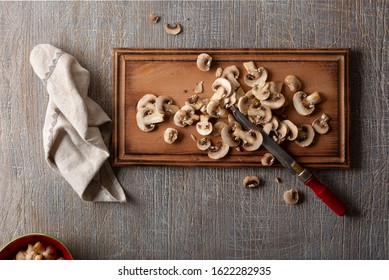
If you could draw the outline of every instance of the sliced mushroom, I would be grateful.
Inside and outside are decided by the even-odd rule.
[[[268,81],[269,87],[270,88],[268,88],[270,92],[274,94],[279,93],[283,92],[282,91],[283,85],[283,83],[279,83],[271,81],[269,83]]]
[[[212,159],[218,159],[222,158],[227,155],[228,152],[230,147],[221,141],[220,141],[215,144],[217,145],[210,146],[207,153],[208,153],[208,156]]]
[[[315,105],[321,102],[321,100],[320,96],[318,92],[315,92],[309,95],[302,91],[299,91],[294,94],[293,100],[293,104],[296,110],[299,114],[304,116],[309,115],[314,111],[315,107]]]
[[[195,94],[198,94],[203,92],[204,90],[203,86],[204,82],[205,81],[200,81],[196,86],[196,88],[194,90]]]
[[[176,113],[179,109],[179,106],[172,104],[174,103],[172,99],[170,97],[164,96],[158,96],[155,103],[155,106],[158,112],[162,114],[172,114]]]
[[[211,134],[213,127],[212,123],[209,121],[210,117],[209,115],[200,115],[200,120],[196,125],[196,129],[199,134],[204,136],[207,135]]]
[[[244,76],[244,81],[248,86],[253,87],[257,84],[260,84],[265,82],[267,78],[267,72],[265,68],[261,67],[257,68],[254,62],[253,61],[249,61],[249,62],[242,63],[248,73]]]
[[[257,69],[257,68],[254,62],[253,61],[249,61],[247,62],[243,62],[243,65],[246,70],[248,73],[252,73],[258,70]]]
[[[57,259],[57,251],[54,247],[50,245],[46,247],[43,245],[38,241],[34,245],[30,244],[29,243],[26,251],[19,251],[14,259],[19,260],[53,260]]]
[[[243,148],[247,151],[252,151],[256,150],[261,146],[263,139],[262,134],[258,131],[251,130],[247,131],[242,130],[241,125],[236,122],[232,122],[226,126],[222,129],[221,134],[223,140],[228,146],[233,147],[237,147],[241,142]]]
[[[223,142],[229,146],[230,147],[235,147],[239,146],[240,142],[241,142],[239,137],[234,136],[234,132],[237,126],[241,126],[238,123],[234,122],[223,127],[223,128],[221,131],[221,135]]]
[[[239,88],[235,90],[236,99],[239,100],[239,98],[240,98],[245,95],[245,91],[241,88],[243,87],[239,87]]]
[[[210,100],[210,101],[207,106],[206,111],[209,115],[215,118],[219,118],[221,116],[217,114],[217,110],[219,109],[220,101],[218,100]]]
[[[299,193],[297,189],[292,188],[289,190],[284,192],[283,197],[284,200],[287,204],[292,205],[297,204],[299,200]]]
[[[259,100],[266,100],[270,97],[271,93],[270,88],[269,90],[270,84],[271,83],[267,83],[263,82],[261,83],[255,84],[252,89],[252,92],[255,97]]]
[[[207,114],[207,107],[210,100],[208,99],[210,98],[205,98],[201,100],[202,104],[202,105],[199,110],[201,110],[199,111],[203,114]]]
[[[47,246],[45,251],[42,254],[43,258],[46,260],[53,260],[57,259],[57,250],[52,246]]]
[[[255,124],[264,124],[272,120],[272,112],[270,108],[264,105],[260,104],[258,106],[254,106],[252,105],[248,108],[247,113],[249,119]]]
[[[42,253],[46,250],[46,247],[39,241],[37,242],[33,245],[32,250],[36,252],[41,254]]]
[[[321,116],[313,121],[312,126],[317,133],[321,134],[325,134],[329,131],[329,127],[328,122],[330,119],[328,115],[324,113]]]
[[[189,105],[193,107],[196,110],[200,110],[201,108],[204,104],[203,100],[196,94],[190,97],[185,101],[185,105]]]
[[[279,122],[279,124],[278,128],[274,131],[273,140],[277,143],[279,144],[283,142],[289,134],[290,130],[288,125],[283,122]]]
[[[259,100],[253,95],[252,90],[249,91],[238,99],[237,107],[242,114],[247,115],[248,113],[248,109],[251,107],[257,107],[261,105]]]
[[[260,184],[260,179],[256,176],[249,176],[245,177],[243,181],[243,185],[244,187],[249,189],[250,188],[255,188],[259,186]]]
[[[137,112],[136,117],[136,121],[138,126],[141,130],[145,132],[149,132],[153,130],[155,128],[155,124],[160,123],[164,121],[164,115],[160,113],[154,108],[148,107],[144,107]]]
[[[188,126],[193,124],[197,121],[199,120],[199,116],[195,114],[195,110],[192,106],[188,105],[184,105],[181,109],[176,112],[174,116],[174,122],[176,126],[183,127]]]
[[[237,106],[239,110],[242,114],[246,115],[248,114],[248,110],[251,104],[250,99],[246,96],[241,96],[243,97],[239,98]]]
[[[218,78],[213,82],[212,86],[212,90],[214,91],[213,97],[212,95],[211,100],[220,100],[231,95],[232,91],[231,83],[227,79],[223,78]]]
[[[143,108],[151,106],[152,107],[154,107],[157,99],[157,98],[158,97],[153,94],[146,94],[138,101],[137,106],[137,111],[138,111]]]
[[[168,23],[170,24],[165,24],[164,26],[165,32],[172,35],[176,35],[180,33],[181,31],[181,25],[178,23]]]
[[[159,21],[159,16],[153,13],[150,13],[149,16],[149,20],[150,22],[155,24],[156,23]]]
[[[229,108],[234,105],[237,101],[237,99],[236,92],[232,92],[228,97],[224,97],[221,101],[221,106],[224,108]]]
[[[282,122],[286,124],[289,128],[289,132],[287,136],[287,138],[290,142],[291,141],[295,140],[298,136],[298,129],[296,125],[292,122],[289,120],[283,120]]]
[[[239,72],[238,68],[234,65],[232,65],[224,69],[221,77],[227,79],[231,84],[232,90],[234,91],[240,87],[240,84],[237,79],[239,78]]]
[[[164,132],[164,141],[169,144],[173,144],[178,138],[178,131],[176,129],[172,128],[167,128]]]
[[[219,67],[219,69],[218,67],[215,73],[215,77],[217,78],[221,77],[222,73],[223,73],[223,69]]]
[[[228,114],[227,119],[229,123],[237,123],[237,122],[233,114]]]
[[[229,125],[225,122],[223,121],[219,121],[217,122],[213,125],[213,129],[212,134],[214,136],[220,136],[221,134],[222,129],[226,126]]]
[[[285,82],[286,84],[289,88],[291,92],[296,92],[300,90],[301,88],[301,82],[296,76],[292,75],[288,75],[287,77],[286,75]]]
[[[15,260],[26,260],[26,255],[27,255],[26,251],[19,251],[16,255]]]
[[[285,105],[285,98],[283,94],[278,92],[274,92],[276,93],[271,92],[270,96],[268,99],[259,101],[264,105],[267,106],[271,109],[278,109]]]
[[[254,151],[258,149],[261,145],[263,141],[263,139],[262,134],[258,131],[252,130],[246,131],[242,130],[239,126],[236,126],[233,132],[233,135],[238,138],[242,140],[242,147],[247,151]]]
[[[209,138],[205,137],[197,141],[197,146],[199,150],[204,151],[210,148],[211,146],[211,142]]]
[[[262,156],[261,160],[261,164],[264,166],[270,166],[274,163],[275,159],[274,155],[273,155],[270,153],[266,153]]]
[[[210,102],[208,103],[206,111],[209,116],[216,118],[220,118],[227,117],[228,113],[228,111],[220,106],[221,105],[221,101],[219,100],[210,100]]]
[[[43,258],[44,257],[40,254],[34,251],[29,251],[31,252],[27,252],[26,255],[26,260],[42,260]]]
[[[198,68],[202,71],[209,71],[211,66],[212,58],[209,54],[205,53],[200,53],[202,54],[198,55],[196,63]]]
[[[271,131],[278,129],[279,125],[279,119],[274,115],[273,115],[269,122],[266,123],[262,125],[263,127],[263,131],[267,134],[269,135]]]
[[[296,144],[300,146],[301,147],[306,147],[312,144],[315,134],[315,132],[312,126],[308,124],[304,124],[304,125],[298,127],[298,136],[296,140],[295,139]]]

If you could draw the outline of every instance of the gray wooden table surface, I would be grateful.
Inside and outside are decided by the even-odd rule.
[[[45,232],[56,236],[68,244],[76,259],[389,259],[389,166],[388,162],[389,102],[389,2],[385,0],[297,1],[213,1],[113,2],[0,2],[0,13],[0,246],[17,236],[30,232]],[[351,152],[352,168],[348,170],[315,170],[317,176],[347,203],[351,209],[348,216],[340,218],[331,213],[314,195],[283,169],[229,168],[203,168],[144,166],[115,168],[117,175],[130,199],[126,204],[89,203],[81,201],[71,187],[45,164],[41,134],[48,97],[41,82],[33,72],[28,60],[31,49],[38,43],[49,43],[73,55],[91,74],[90,96],[112,116],[112,48],[117,47],[142,48],[351,48]],[[304,195],[304,202],[294,207],[285,205],[282,199],[282,192],[291,187],[297,187]],[[247,190],[240,185],[246,175],[260,175],[266,183],[259,189]],[[162,26],[166,22],[181,22],[184,31],[176,37],[164,34]],[[147,18],[151,11],[162,16],[159,24],[151,25]],[[275,176],[283,177],[283,183],[277,186],[273,182]]]

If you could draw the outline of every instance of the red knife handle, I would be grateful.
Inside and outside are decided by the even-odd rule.
[[[316,195],[330,208],[334,211],[337,215],[342,216],[346,213],[347,209],[347,206],[331,191],[324,185],[320,182],[318,181],[316,177],[312,175],[304,184],[313,190]]]

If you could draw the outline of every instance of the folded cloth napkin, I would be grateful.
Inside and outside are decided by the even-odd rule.
[[[83,200],[92,201],[125,202],[126,196],[111,167],[107,160],[109,156],[108,145],[111,133],[111,120],[98,104],[87,96],[90,79],[90,73],[80,65],[74,57],[49,44],[41,44],[34,47],[30,55],[30,62],[34,71],[44,84],[49,95],[49,100],[47,108],[43,132],[44,149],[46,160],[53,169],[61,174]]]

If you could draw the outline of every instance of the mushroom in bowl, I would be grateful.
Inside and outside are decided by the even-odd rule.
[[[73,260],[73,257],[66,245],[62,241],[55,237],[47,234],[39,233],[30,233],[16,238],[4,246],[0,251],[0,260]]]

